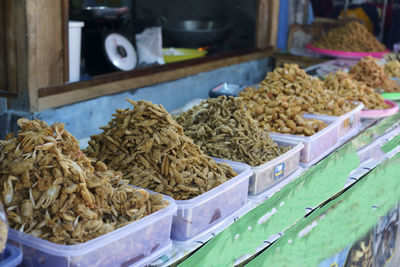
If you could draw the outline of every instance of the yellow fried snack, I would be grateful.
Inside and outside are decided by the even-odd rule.
[[[386,75],[383,67],[378,65],[372,57],[368,56],[361,59],[356,65],[352,66],[349,72],[350,76],[357,81],[364,82],[367,86],[371,87],[380,91],[391,92],[400,92],[400,86],[393,80],[392,80]]]
[[[276,68],[273,72],[269,72],[266,77],[261,83],[260,88],[248,87],[239,94],[243,97],[246,108],[251,112],[252,117],[258,121],[261,127],[273,132],[296,134],[309,136],[314,134],[324,128],[326,124],[320,120],[310,119],[305,119],[301,116],[305,113],[320,114],[338,116],[342,115],[353,109],[355,105],[342,97],[336,95],[325,88],[323,82],[307,74],[295,64],[284,64],[284,68]]]
[[[384,102],[384,98],[379,94],[375,92],[373,88],[367,86],[365,83],[354,80],[346,73],[341,71],[335,73],[331,73],[327,76],[325,78],[324,82],[327,88],[332,91],[336,94],[346,98],[351,101],[359,101],[363,103],[366,109],[386,109],[390,106]]]
[[[397,60],[394,60],[387,62],[384,67],[385,74],[390,77],[400,78],[400,62]]]
[[[353,52],[383,52],[387,50],[385,46],[379,42],[373,34],[368,31],[366,27],[357,21],[353,21],[343,26],[335,28],[331,30],[314,43],[315,47],[326,49]]]

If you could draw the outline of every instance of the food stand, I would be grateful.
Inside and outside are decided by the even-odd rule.
[[[13,267],[21,263],[25,266],[258,266],[397,266],[399,262],[399,198],[398,185],[400,122],[397,94],[397,63],[367,58],[305,61],[319,63],[302,69],[292,63],[270,68],[273,48],[268,45],[276,43],[279,1],[258,1],[255,47],[212,54],[197,59],[99,75],[85,81],[66,83],[68,75],[66,31],[69,0],[45,5],[42,1],[0,2],[5,10],[24,15],[22,22],[7,16],[7,30],[15,38],[0,39],[8,56],[6,88],[1,95],[9,97],[7,112],[0,114],[4,137],[0,141],[0,169],[2,210],[0,217],[8,217],[8,237],[3,259],[14,258]],[[47,52],[43,47],[42,37],[54,40]],[[51,29],[57,33],[50,36],[43,25],[56,21]],[[229,85],[239,89],[230,91]]]

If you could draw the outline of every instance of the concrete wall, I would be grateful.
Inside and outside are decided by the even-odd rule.
[[[181,107],[194,98],[207,98],[210,89],[223,82],[230,82],[242,84],[252,84],[261,81],[264,77],[266,72],[270,70],[269,59],[248,62],[203,73],[170,82],[154,85],[136,90],[98,98],[58,108],[38,112],[34,114],[30,114],[9,110],[7,114],[11,125],[8,129],[16,130],[16,120],[20,117],[34,117],[47,122],[51,124],[55,122],[61,122],[66,124],[66,129],[72,133],[78,140],[100,132],[99,127],[107,124],[110,119],[117,108],[125,108],[131,105],[124,99],[127,98],[135,100],[145,99],[154,103],[161,104],[169,111],[176,109]],[[0,135],[4,136],[5,132],[2,124],[0,124]]]

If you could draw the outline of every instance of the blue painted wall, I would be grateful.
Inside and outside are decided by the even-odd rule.
[[[107,124],[110,119],[117,108],[125,108],[131,106],[124,98],[129,98],[135,100],[148,100],[154,103],[161,104],[169,111],[176,109],[181,107],[194,98],[207,98],[210,89],[223,82],[230,82],[242,84],[252,84],[261,81],[264,77],[267,71],[271,69],[269,65],[269,59],[262,59],[222,68],[169,82],[159,84],[131,91],[102,97],[58,108],[41,111],[33,114],[28,114],[24,115],[14,111],[8,111],[8,116],[11,117],[11,127],[6,131],[16,130],[15,121],[21,116],[37,118],[51,124],[55,122],[61,122],[66,124],[66,129],[72,133],[78,140],[100,132],[99,127]],[[3,127],[0,127],[0,136],[6,135]]]
[[[6,111],[7,106],[6,99],[7,98],[0,97],[0,114]]]

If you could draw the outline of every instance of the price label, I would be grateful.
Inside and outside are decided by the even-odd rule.
[[[274,180],[277,180],[284,176],[284,173],[285,163],[283,163],[276,165],[274,168]]]

